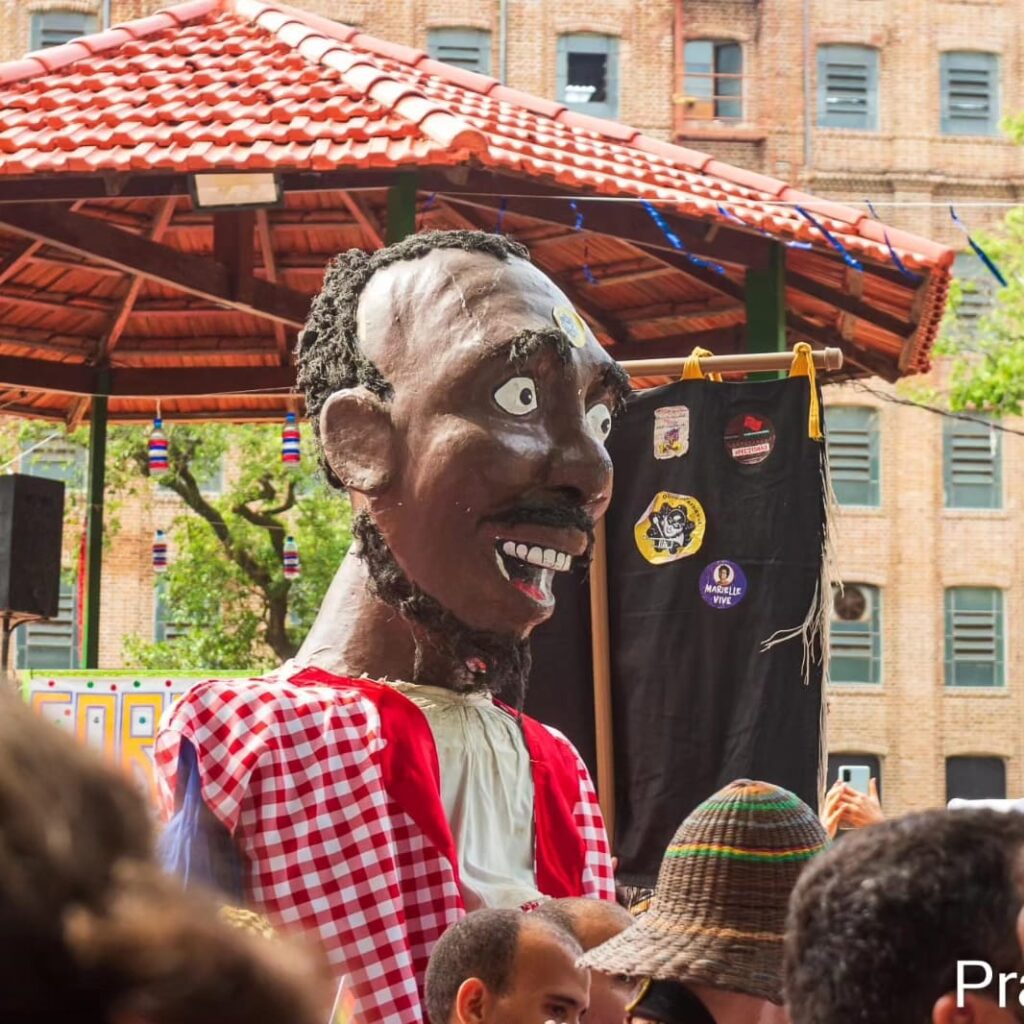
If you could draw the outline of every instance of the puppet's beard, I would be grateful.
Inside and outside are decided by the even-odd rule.
[[[518,710],[522,710],[531,663],[529,641],[522,638],[475,630],[465,624],[406,576],[369,514],[363,510],[353,520],[352,531],[359,555],[366,565],[373,595],[397,611],[415,627],[417,650],[413,682],[427,682],[461,692],[488,691],[501,698]],[[423,648],[427,643],[452,666],[451,677],[445,680],[417,678],[423,659]]]

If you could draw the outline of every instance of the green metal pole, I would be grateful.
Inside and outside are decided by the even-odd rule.
[[[89,455],[89,471],[87,505],[85,620],[84,627],[84,668],[98,669],[99,653],[100,601],[102,577],[102,560],[105,487],[105,467],[108,420],[108,399],[104,393],[92,398]],[[98,376],[98,391],[105,392],[110,388],[107,375],[101,372]]]
[[[768,263],[764,269],[749,269],[746,273],[745,282],[747,327],[746,350],[751,353],[774,352],[786,351],[787,345],[785,319],[785,247],[777,242],[771,244]],[[749,379],[756,380],[776,379],[782,375],[773,371],[749,375]]]
[[[415,172],[399,172],[394,183],[388,190],[387,209],[386,243],[390,245],[416,232],[417,176]]]

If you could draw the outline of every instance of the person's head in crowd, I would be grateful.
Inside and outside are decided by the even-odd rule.
[[[425,1004],[430,1024],[565,1024],[579,1024],[589,1005],[589,973],[575,965],[582,948],[572,934],[552,919],[509,909],[484,909],[473,912],[449,929],[439,940],[430,957],[425,982]]]
[[[1021,913],[1024,886],[1024,814],[983,811],[932,811],[882,823],[848,836],[808,869],[793,893],[785,955],[785,986],[793,1024],[1005,1024],[1024,1020],[1019,977],[1023,969]],[[965,961],[983,961],[989,968],[967,967]],[[1000,993],[1000,972],[1011,976]]]
[[[672,1024],[771,1024],[787,1020],[782,1005],[782,947],[788,901],[801,869],[829,843],[817,815],[794,794],[765,782],[737,780],[714,794],[686,817],[665,853],[649,909],[630,928],[581,957],[580,963],[596,971],[646,979],[639,998],[630,1010],[633,1020]]]
[[[617,935],[633,924],[633,917],[624,907],[609,901],[587,898],[566,898],[544,901],[533,913],[553,921],[574,935],[585,953]],[[587,1024],[624,1024],[627,1018],[626,1007],[634,1001],[639,987],[637,979],[591,971],[590,1003],[586,1018]]]
[[[301,954],[283,946],[272,954],[217,919],[213,904],[184,893],[151,862],[152,828],[142,797],[125,777],[104,765],[93,753],[29,711],[13,695],[0,694],[0,1020],[34,1024],[73,1021],[79,1024],[293,1024],[322,1021],[324,996],[317,973]]]

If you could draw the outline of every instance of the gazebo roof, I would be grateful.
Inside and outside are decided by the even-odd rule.
[[[382,245],[388,190],[403,170],[417,173],[418,227],[498,227],[527,244],[536,262],[566,290],[603,343],[621,359],[683,354],[699,343],[720,353],[743,350],[746,273],[767,268],[776,242],[786,244],[786,325],[792,336],[843,347],[853,372],[898,376],[923,370],[944,309],[952,250],[885,226],[856,209],[812,197],[784,183],[519,91],[311,14],[261,0],[193,0],[149,17],[0,66],[0,408],[75,421],[87,412],[86,395],[109,388],[112,419],[148,417],[160,395],[166,415],[259,418],[278,414],[292,379],[290,344],[329,257],[346,247]],[[284,196],[277,208],[215,213],[198,208],[189,191],[192,174],[274,171]],[[659,227],[641,201],[654,203],[664,219]]]

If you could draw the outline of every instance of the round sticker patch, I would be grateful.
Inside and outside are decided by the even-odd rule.
[[[724,437],[726,449],[735,461],[745,465],[752,465],[764,461],[771,453],[775,445],[776,435],[774,427],[770,419],[760,414],[749,412],[736,415],[727,424]]]
[[[635,542],[642,556],[649,562],[656,565],[666,564],[695,554],[700,548],[705,534],[706,518],[700,502],[694,497],[665,492],[658,492],[634,527]]]
[[[737,564],[727,560],[721,560],[709,564],[702,572],[699,582],[700,595],[703,601],[711,607],[717,609],[726,609],[734,607],[742,601],[747,591],[747,580],[743,569]]]
[[[585,324],[579,314],[569,306],[555,306],[552,311],[552,315],[554,322],[574,347],[581,348],[586,345],[587,337]]]

